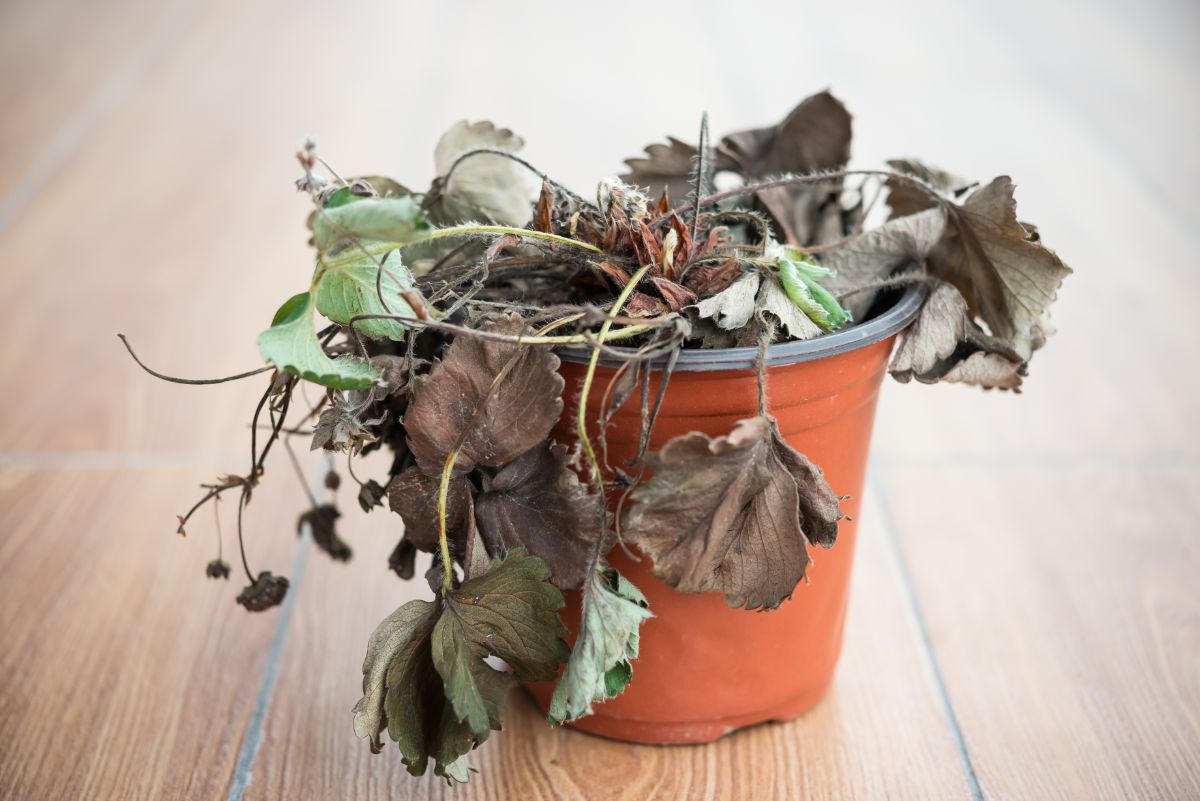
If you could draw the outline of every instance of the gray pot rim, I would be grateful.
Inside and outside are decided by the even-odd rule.
[[[809,340],[779,343],[768,348],[766,362],[768,366],[787,365],[831,357],[877,343],[903,330],[916,318],[927,290],[922,284],[910,286],[891,308],[862,324]],[[723,349],[686,349],[680,352],[675,371],[710,371],[755,369],[757,354],[755,346]],[[561,346],[555,350],[564,363],[586,364],[592,355],[589,346]],[[602,352],[599,364],[606,367],[617,367],[623,362],[618,358]],[[666,356],[651,361],[651,369],[660,369],[666,365]],[[613,347],[612,350],[632,355],[635,351],[630,348]]]

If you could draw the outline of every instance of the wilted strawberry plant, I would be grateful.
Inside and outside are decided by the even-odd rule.
[[[1032,355],[1050,332],[1046,313],[1068,269],[1016,215],[1012,181],[1002,176],[982,186],[908,159],[877,170],[849,170],[850,116],[836,99],[826,92],[804,100],[779,126],[730,134],[712,145],[703,122],[697,146],[672,139],[629,161],[629,173],[600,181],[594,198],[576,194],[519,158],[521,139],[488,123],[458,123],[434,150],[438,178],[422,193],[382,176],[344,179],[322,162],[309,142],[298,154],[316,258],[308,287],[284,301],[257,343],[267,366],[206,384],[270,373],[251,419],[251,463],[245,473],[218,477],[178,523],[181,534],[199,508],[231,492],[238,496],[238,542],[247,583],[236,601],[252,612],[268,609],[286,598],[287,579],[250,569],[240,518],[277,443],[293,458],[291,440],[309,436],[312,448],[343,457],[364,513],[386,504],[404,523],[388,565],[404,580],[415,577],[418,551],[432,555],[426,577],[432,599],[408,602],[379,624],[367,645],[362,698],[354,709],[354,728],[378,752],[386,729],[411,772],[467,781],[467,754],[500,727],[508,691],[517,683],[558,680],[548,711],[553,723],[578,719],[631,682],[641,623],[652,615],[641,592],[607,563],[613,547],[633,548],[651,561],[654,574],[680,592],[719,592],[731,606],[770,611],[789,599],[807,571],[810,545],[833,546],[842,512],[821,471],[782,436],[766,398],[767,354],[774,343],[820,337],[855,326],[894,302],[899,286],[922,292],[922,308],[894,354],[889,370],[898,380],[949,381],[1017,391]],[[651,452],[650,438],[675,362],[686,349],[756,348],[759,411],[722,436],[688,433]],[[349,560],[352,547],[338,534],[339,508],[312,493],[298,524],[333,559]],[[610,465],[605,434],[617,408],[640,401],[640,446],[632,459]],[[573,644],[559,615],[566,590],[582,593]],[[363,478],[360,458],[378,450],[390,456],[387,474]],[[568,387],[560,372],[560,354],[587,363],[582,382]],[[596,408],[589,405],[602,358],[617,361]],[[218,553],[207,575],[228,578],[231,570]],[[324,486],[335,497],[343,480],[331,467]],[[297,391],[304,383],[320,390],[313,406]]]

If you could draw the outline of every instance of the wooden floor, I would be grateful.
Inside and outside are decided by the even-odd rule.
[[[933,3],[782,4],[753,16],[744,4],[529,5],[223,0],[10,0],[0,6],[0,258],[4,405],[0,434],[0,797],[19,799],[631,799],[1200,799],[1200,341],[1194,315],[1200,292],[1200,10],[1191,2]],[[130,365],[113,334],[125,331],[154,365],[200,377],[254,366],[255,335],[310,269],[292,152],[303,135],[318,134],[323,155],[345,173],[384,172],[423,186],[437,135],[455,119],[489,117],[522,132],[532,160],[582,191],[662,133],[690,136],[706,107],[717,131],[774,121],[804,94],[831,86],[855,112],[857,163],[916,154],[973,177],[1013,174],[1023,213],[1076,270],[1057,305],[1058,334],[1036,361],[1023,396],[888,383],[881,402],[844,658],[832,694],[803,720],[739,732],[707,747],[642,748],[545,727],[527,699],[516,698],[507,729],[480,752],[480,776],[452,794],[432,778],[410,780],[393,748],[373,758],[349,725],[367,633],[412,592],[382,568],[398,522],[384,514],[344,520],[357,560],[333,565],[292,533],[301,488],[285,468],[274,471],[248,511],[252,563],[291,575],[294,591],[282,610],[252,617],[233,605],[236,586],[202,577],[214,546],[207,514],[184,541],[171,532],[199,482],[241,466],[254,385],[188,389],[154,382]]]

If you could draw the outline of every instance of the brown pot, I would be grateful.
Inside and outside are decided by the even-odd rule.
[[[911,322],[920,306],[920,291],[913,288],[885,312],[864,324],[813,340],[775,345],[768,352],[768,402],[788,443],[822,467],[834,492],[850,496],[841,506],[850,517],[840,522],[838,540],[830,550],[812,547],[808,578],[779,609],[763,613],[730,608],[719,593],[683,594],[652,575],[649,559],[634,560],[616,547],[608,561],[645,594],[654,617],[641,626],[640,658],[633,663],[633,681],[621,695],[595,706],[595,713],[570,724],[578,729],[622,740],[662,744],[712,741],[742,726],[797,717],[816,704],[830,686],[841,648],[857,522],[878,391],[896,335]],[[757,389],[753,349],[683,352],[673,375],[651,439],[652,451],[677,436],[698,430],[714,437],[729,433],[737,421],[757,414]],[[636,452],[641,410],[635,397],[616,414],[607,436],[610,465],[622,464]],[[562,353],[567,399],[577,397],[585,370],[579,352]],[[614,366],[601,364],[589,400],[589,409],[597,409]],[[579,593],[569,593],[562,617],[572,631],[579,620]],[[562,442],[574,439],[574,412],[564,416],[554,436]],[[549,703],[553,683],[529,687],[544,710]]]

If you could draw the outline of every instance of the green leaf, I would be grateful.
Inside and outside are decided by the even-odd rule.
[[[376,282],[379,269],[376,259],[364,254],[360,258],[349,261],[339,259],[319,275],[316,290],[316,309],[330,320],[346,325],[355,316],[363,314],[391,314],[409,317],[416,316],[411,306],[400,293],[414,290],[413,276],[402,262],[398,251],[392,251],[382,258],[383,274],[379,287],[387,307],[380,303]],[[392,320],[375,319],[357,321],[355,329],[368,337],[403,341],[406,329],[403,324]],[[349,249],[345,255],[354,255]]]
[[[584,586],[583,613],[580,630],[565,670],[552,696],[548,717],[552,723],[563,723],[591,713],[593,704],[614,697],[625,689],[632,677],[632,668],[628,660],[637,658],[639,645],[639,627],[644,620],[652,617],[642,593],[615,570],[605,566],[598,566]]]
[[[837,330],[850,320],[850,315],[828,291],[817,282],[817,278],[824,278],[830,275],[829,271],[814,262],[806,256],[790,248],[781,248],[778,258],[779,277],[787,295],[813,322],[826,332]]]
[[[325,209],[317,215],[313,228],[314,244],[323,253],[336,243],[353,238],[400,243],[407,242],[420,232],[430,230],[431,227],[419,205],[411,196],[384,198],[368,198]]]
[[[263,359],[288,372],[318,384],[336,389],[349,390],[369,388],[379,376],[379,372],[363,360],[348,356],[331,359],[326,354],[317,338],[313,315],[313,303],[310,293],[304,292],[290,298],[279,308],[270,327],[258,336],[258,346]]]
[[[470,579],[444,596],[445,610],[433,633],[433,659],[456,713],[477,734],[499,726],[504,699],[514,679],[522,682],[551,680],[556,675],[559,664],[567,659],[566,630],[555,611],[564,605],[562,593],[549,582],[551,571],[543,560],[527,555],[523,548],[513,548],[501,560],[495,560],[486,573]],[[495,671],[483,660],[488,654],[502,658],[513,670],[512,676]]]
[[[451,781],[466,782],[468,766],[465,755],[487,738],[487,732],[477,735],[455,717],[442,689],[442,681],[434,666],[431,651],[431,637],[441,611],[441,603],[416,600],[401,606],[382,622],[371,635],[363,668],[364,695],[354,708],[354,730],[358,736],[370,738],[371,750],[377,754],[382,748],[380,735],[385,728],[397,743],[410,773],[423,776],[429,759],[435,760],[435,773]]]
[[[329,195],[323,204],[323,208],[327,210],[340,207],[363,199],[361,195],[355,195],[347,185]]]

